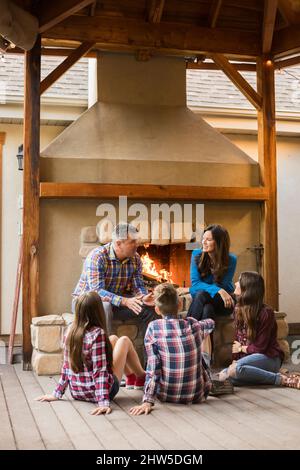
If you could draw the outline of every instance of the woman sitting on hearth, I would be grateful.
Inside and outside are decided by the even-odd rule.
[[[200,320],[208,318],[214,318],[220,315],[229,315],[233,312],[234,304],[233,293],[234,289],[233,282],[233,277],[236,269],[237,257],[233,254],[229,253],[230,245],[230,238],[227,230],[223,226],[216,224],[207,226],[203,234],[202,245],[202,249],[196,249],[192,252],[191,263],[191,288],[178,289],[180,294],[189,293],[192,295],[192,302],[188,311],[187,316]]]

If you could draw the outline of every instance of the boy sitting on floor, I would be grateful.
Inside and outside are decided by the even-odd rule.
[[[163,318],[150,322],[145,337],[145,346],[147,354],[147,367],[143,401],[141,405],[131,408],[130,413],[134,415],[149,414],[153,407],[156,396],[162,402],[185,403],[199,403],[206,399],[212,387],[209,365],[210,358],[208,352],[203,351],[202,341],[214,330],[214,320],[210,319],[199,321],[193,318],[178,319],[179,298],[176,290],[173,285],[168,283],[158,285],[154,291],[155,312]]]

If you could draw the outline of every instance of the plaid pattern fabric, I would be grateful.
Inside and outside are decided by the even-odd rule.
[[[177,319],[168,316],[163,319],[155,320],[149,324],[145,337],[145,344],[147,355],[147,366],[143,400],[153,404],[156,396],[162,401],[181,403],[201,402],[206,398],[211,388],[211,380],[209,371],[202,356],[201,349],[202,340],[214,330],[214,322],[211,318],[199,322],[195,318]]]
[[[112,243],[109,243],[103,246],[100,246],[91,251],[85,260],[81,276],[73,294],[76,297],[87,291],[97,291],[101,297],[110,297],[112,305],[120,306],[122,296],[132,294],[136,295],[141,294],[148,294],[144,286],[142,275],[142,263],[138,253],[133,257],[125,259],[121,261],[115,255]]]
[[[83,355],[85,359],[84,371],[75,374],[71,369],[69,362],[69,355],[67,346],[64,347],[64,358],[61,375],[58,385],[53,393],[56,398],[61,398],[63,395],[68,385],[73,399],[95,402],[100,406],[110,406],[109,393],[113,384],[114,380],[111,368],[107,364],[105,344],[105,338],[104,331],[98,327],[94,327],[86,332],[83,341]]]

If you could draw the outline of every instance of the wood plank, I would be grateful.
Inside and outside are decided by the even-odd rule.
[[[151,23],[159,23],[161,20],[165,3],[165,0],[151,0],[148,17],[148,21]]]
[[[41,450],[46,449],[40,433],[22,389],[14,370],[13,366],[1,366],[1,370],[3,374],[1,377],[2,384],[13,431],[15,437],[17,449],[24,450]]]
[[[164,409],[164,404],[156,402],[154,411],[149,416],[140,416],[133,418],[139,421],[144,428],[155,437],[159,436],[160,444],[166,449],[175,449],[186,450],[194,448],[199,448],[199,442],[197,443],[197,447],[193,447],[186,435],[182,431],[181,433],[180,421],[176,421],[176,417],[165,416]],[[115,401],[122,406],[123,401],[119,398],[126,396],[126,412],[131,407],[141,403],[142,397],[142,391],[121,389]],[[128,403],[128,409],[127,408]]]
[[[16,450],[16,444],[13,431],[11,426],[11,422],[7,406],[2,383],[1,378],[3,374],[3,370],[0,365],[0,414],[1,418],[0,435],[0,450]]]
[[[99,440],[77,411],[72,405],[71,401],[66,398],[44,405],[52,407],[57,417],[73,445],[76,450],[98,450],[103,448]],[[53,378],[51,378],[44,376],[36,376],[36,379],[45,394],[52,393],[55,388],[56,384]]]
[[[263,29],[262,34],[262,48],[263,54],[268,54],[271,50],[273,36],[276,17],[278,1],[276,0],[265,0],[264,9]]]
[[[274,403],[266,399],[252,393],[252,390],[247,387],[236,388],[236,394],[224,396],[219,399],[231,405],[235,414],[243,416],[247,423],[251,423],[268,438],[277,444],[277,448],[285,449],[300,448],[299,435],[299,426],[298,421],[290,410],[283,410]]]
[[[94,431],[106,449],[112,450],[119,449],[121,444],[123,449],[158,449],[162,448],[159,443],[150,437],[133,419],[129,414],[128,416],[114,400],[112,403],[113,414],[97,417],[93,416],[88,413],[97,405],[95,404],[82,401],[73,400],[69,390],[67,390],[66,395],[72,404],[82,417]],[[97,430],[100,428],[96,424],[99,417],[101,420],[101,433]]]
[[[73,50],[64,61],[60,64],[46,77],[41,81],[40,88],[40,94],[42,94],[50,87],[61,77],[81,58],[93,47],[95,43],[91,42],[83,42],[78,48]]]
[[[17,363],[14,368],[22,388],[24,394],[30,407],[31,411],[42,437],[43,441],[47,450],[72,450],[74,447],[71,442],[63,427],[59,421],[52,407],[45,403],[35,401],[36,397],[43,395],[43,391],[35,378],[33,373],[26,371],[22,371],[21,365]]]
[[[145,21],[139,21],[130,18],[110,17],[87,17],[78,15],[68,19],[48,30],[43,36],[45,40],[58,40],[57,44],[61,45],[66,41],[93,41],[97,43],[97,47],[103,50],[120,50],[132,51],[143,48],[152,48],[157,52],[185,56],[186,54],[219,53],[232,54],[245,57],[257,57],[261,52],[261,36],[260,32],[232,31],[229,35],[226,29],[200,27],[195,25],[174,23],[170,22],[152,23]]]
[[[179,407],[173,406],[172,409],[173,412],[180,415],[182,419],[186,420],[197,430],[203,431],[207,435],[212,438],[218,445],[219,450],[223,448],[229,450],[245,449],[250,450],[254,448],[241,438],[237,436],[231,434],[219,424],[216,423],[203,415],[202,414],[199,420],[199,415],[196,411],[201,405],[195,404],[195,405],[184,407]]]
[[[259,92],[263,98],[262,109],[258,113],[258,150],[261,180],[261,184],[265,186],[269,192],[269,199],[265,201],[263,209],[262,236],[264,247],[264,268],[263,272],[265,280],[266,292],[266,302],[272,306],[275,310],[278,310],[279,302],[279,286],[278,263],[278,234],[277,211],[277,170],[276,147],[276,128],[275,105],[274,63],[269,57],[265,57],[258,60],[257,65],[257,86]]]
[[[67,0],[56,2],[50,2],[47,0],[40,0],[38,7],[39,31],[40,33],[44,33],[48,29],[54,26],[75,13],[89,5],[95,2],[92,0]]]
[[[226,57],[221,54],[212,54],[211,57],[218,66],[222,69],[225,74],[243,94],[250,102],[256,109],[260,110],[262,105],[262,98],[261,94],[257,93],[252,87],[237,70],[229,61]]]
[[[39,279],[38,273],[39,267],[39,172],[40,146],[40,96],[39,92],[41,59],[40,52],[41,42],[39,37],[33,49],[25,53],[25,86],[24,109],[24,128],[23,132],[24,152],[24,161],[23,184],[24,189],[23,218],[23,335],[23,364],[25,369],[31,369],[31,356],[32,350],[30,334],[30,326],[32,317],[38,315]]]
[[[264,201],[268,199],[268,193],[264,187],[219,187],[205,186],[161,185],[135,184],[113,184],[91,183],[65,183],[43,182],[40,185],[40,198],[102,198],[106,199],[117,198],[121,195],[127,196],[129,198],[145,200],[150,199],[174,200],[178,199],[191,200],[220,200],[243,201]]]

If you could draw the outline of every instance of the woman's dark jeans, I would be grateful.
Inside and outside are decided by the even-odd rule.
[[[201,290],[196,293],[188,310],[187,317],[192,317],[198,320],[201,320],[209,318],[215,319],[216,316],[226,316],[230,315],[233,311],[232,307],[226,309],[222,297],[217,293],[213,298],[205,291]]]

